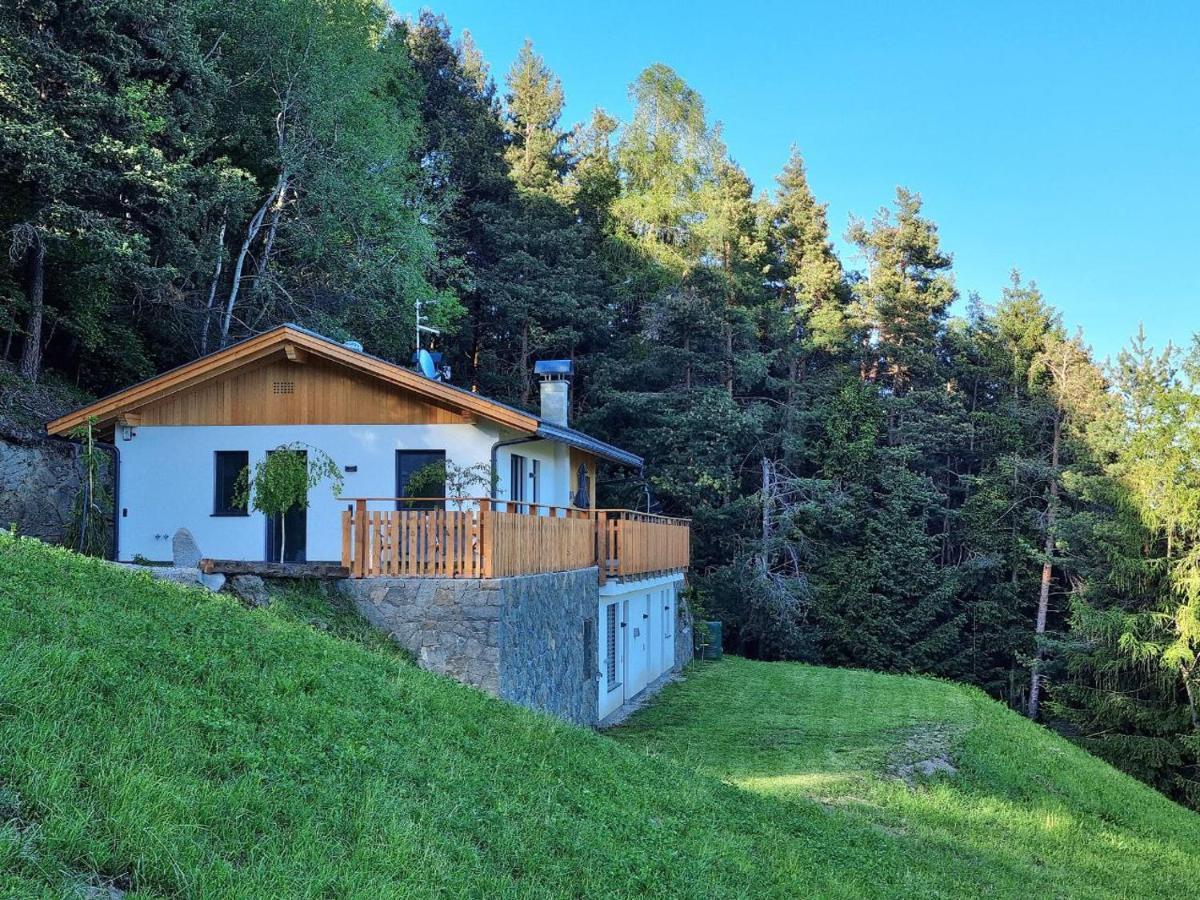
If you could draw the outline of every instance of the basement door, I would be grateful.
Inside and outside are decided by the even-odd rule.
[[[645,688],[650,680],[650,594],[642,593],[630,598],[626,603],[627,613],[626,617],[628,636],[627,671],[627,697],[634,697]]]

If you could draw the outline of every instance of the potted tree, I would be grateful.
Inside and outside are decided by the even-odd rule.
[[[334,497],[341,493],[344,485],[342,470],[328,454],[318,448],[299,442],[293,442],[276,448],[255,464],[253,471],[247,466],[240,474],[234,491],[238,504],[248,504],[269,517],[279,516],[281,520],[279,562],[284,562],[286,547],[286,513],[296,507],[307,508],[309,504],[309,491],[323,480],[329,479]]]

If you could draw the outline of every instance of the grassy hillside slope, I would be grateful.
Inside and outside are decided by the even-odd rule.
[[[805,729],[806,708],[790,708],[791,733],[757,731],[765,716],[788,712],[754,666],[733,660],[710,668],[624,731],[619,740],[556,723],[416,669],[394,653],[312,629],[302,603],[284,603],[280,611],[247,611],[226,600],[0,534],[0,895],[51,898],[83,885],[114,883],[138,897],[662,896],[960,896],[965,893],[1028,894],[1037,847],[979,843],[978,832],[894,827],[865,801],[817,803],[746,780],[750,773],[796,775],[784,759]],[[1037,873],[1046,894],[1171,893],[1200,874],[1181,852],[1200,838],[1197,818],[1064,744],[1057,765],[963,777],[1042,779],[1057,791],[1071,818],[1097,827],[1083,835],[1077,863],[1049,856]],[[726,731],[728,695],[706,695],[702,685],[733,691],[735,681],[745,685],[746,744]],[[1029,802],[1015,796],[1002,802],[1027,811],[1031,829],[1051,827],[1032,783]],[[831,744],[854,748],[855,707],[838,726],[830,709],[821,729],[846,734]],[[987,704],[967,691],[932,712],[956,715]],[[744,771],[723,771],[706,752],[725,753],[708,739],[729,742],[729,758],[746,760]],[[952,788],[897,784],[889,790],[919,798]],[[836,777],[838,756],[819,751],[820,772]],[[1032,741],[1042,733],[1017,720],[1012,740]],[[854,772],[874,772],[871,754],[849,756]],[[914,692],[959,690],[916,680]],[[697,752],[675,744],[690,729]],[[672,711],[672,721],[653,727],[651,717]],[[1093,779],[1091,798],[1073,779]],[[746,781],[749,792],[712,776]],[[1062,765],[1074,772],[1067,781],[1052,772]],[[1107,866],[1092,863],[1107,847]],[[648,755],[638,742],[666,752]]]
[[[920,854],[952,880],[1012,896],[1164,896],[1186,893],[1200,875],[1200,817],[970,687],[929,679],[728,658],[719,665],[701,667],[613,734],[623,743],[691,767],[763,797],[807,805],[814,802],[895,837],[913,855]],[[902,876],[874,868],[873,874],[890,882]]]

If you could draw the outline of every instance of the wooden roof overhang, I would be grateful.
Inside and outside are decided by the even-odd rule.
[[[302,362],[307,355],[343,365],[411,393],[431,403],[481,418],[526,434],[536,434],[540,424],[537,417],[461,389],[432,380],[405,368],[350,348],[290,323],[249,338],[106,397],[47,423],[47,432],[52,435],[63,435],[94,418],[103,429],[111,428],[122,417],[148,404],[262,360],[284,355],[293,362]]]

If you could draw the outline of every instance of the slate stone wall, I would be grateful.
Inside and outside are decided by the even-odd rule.
[[[19,533],[38,538],[49,543],[60,544],[65,541],[83,473],[78,445],[65,440],[54,439],[20,427],[0,423],[0,527],[7,528],[15,522]],[[111,493],[112,480],[110,464],[103,480]],[[111,517],[107,525],[111,530]]]
[[[546,711],[576,724],[593,725],[598,721],[597,675],[598,669],[596,625],[598,598],[598,574],[595,567],[567,572],[503,579],[504,602],[500,619],[500,697],[526,706]]]
[[[344,579],[337,588],[352,600],[361,615],[415,655],[420,666],[485,690],[504,699],[542,710],[579,724],[592,725],[597,721],[595,616],[598,596],[596,568],[568,572],[487,580],[402,578]]]
[[[682,584],[677,590],[677,620],[675,628],[675,663],[672,671],[681,671],[693,658],[694,651],[693,618],[689,607],[682,595]]]

